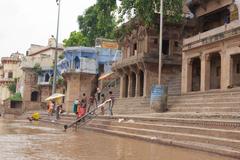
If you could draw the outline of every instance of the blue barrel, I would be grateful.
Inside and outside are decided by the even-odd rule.
[[[165,85],[154,85],[152,88],[151,92],[151,96],[150,105],[152,110],[154,110],[154,111],[159,113],[167,111],[167,105],[168,91],[168,87]]]

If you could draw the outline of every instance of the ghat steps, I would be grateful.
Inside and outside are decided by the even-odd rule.
[[[240,90],[232,90],[223,92],[219,91],[214,91],[199,93],[187,94],[179,96],[169,96],[168,99],[168,107],[169,111],[174,112],[240,112]]]
[[[211,113],[207,114],[199,113],[189,113],[185,114],[181,113],[166,113],[158,114],[135,115],[117,115],[112,117],[106,116],[100,116],[87,123],[83,128],[111,134],[135,138],[157,143],[172,145],[189,148],[215,153],[236,158],[240,158],[240,114],[215,114]],[[53,123],[62,126],[71,122],[76,118],[72,115],[63,115],[60,120]],[[41,112],[42,117],[41,121],[50,122],[52,118]]]

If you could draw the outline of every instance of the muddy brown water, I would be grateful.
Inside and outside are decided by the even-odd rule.
[[[47,126],[46,124],[41,124],[37,122],[30,123],[24,120],[6,120],[0,119],[0,160],[235,160],[233,159],[209,153],[186,149],[150,143],[143,141],[136,140],[104,134],[91,131],[81,130],[77,132],[73,131],[64,132],[62,129],[51,126]]]

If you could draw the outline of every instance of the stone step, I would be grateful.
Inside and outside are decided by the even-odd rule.
[[[226,101],[232,101],[232,100],[240,102],[240,95],[238,96],[219,96],[215,95],[217,96],[207,97],[202,97],[198,96],[200,97],[187,98],[180,96],[178,96],[178,98],[173,98],[171,97],[175,97],[177,96],[169,96],[168,98],[168,102],[173,103],[189,102],[203,102],[203,100],[206,101],[210,101],[214,102],[219,101],[223,102]]]
[[[232,90],[226,91],[216,91],[200,92],[190,93],[186,94],[182,94],[181,97],[177,96],[174,97],[174,96],[170,98],[185,98],[183,97],[187,98],[202,97],[220,96],[240,96],[240,89],[238,90],[236,90],[232,91],[234,90],[230,91]]]
[[[169,104],[168,102],[168,106],[171,107],[171,106],[178,107],[223,107],[221,106],[230,107],[240,107],[240,102],[231,101],[227,102],[210,102],[206,101],[201,103],[199,102],[194,102],[186,103],[188,102],[180,103],[171,103]]]
[[[87,129],[101,132],[106,133],[114,134],[120,136],[135,138],[144,140],[152,142],[164,144],[168,145],[172,145],[182,147],[200,150],[210,152],[235,158],[239,158],[240,156],[240,152],[234,148],[230,147],[224,147],[222,146],[209,144],[192,142],[188,141],[168,139],[159,137],[147,136],[136,133],[136,134],[119,131],[114,131],[109,129],[105,129],[94,127],[88,127],[90,126],[84,128]]]
[[[129,127],[139,129],[145,129],[161,131],[174,132],[180,133],[184,133],[198,135],[213,136],[221,138],[225,138],[237,140],[240,140],[240,131],[223,129],[201,128],[203,127],[182,126],[177,125],[159,124],[155,124],[143,122],[127,122],[129,121],[121,122],[120,123],[116,120],[107,120],[95,119],[90,122],[91,123],[101,125],[101,124],[105,125],[118,126]]]
[[[240,123],[239,116],[236,116],[236,119],[223,119],[221,115],[215,114],[211,117],[211,113],[210,115],[201,114],[203,115],[201,116],[198,114],[194,113],[194,114],[186,116],[181,115],[181,118],[175,116],[168,115],[165,117],[161,114],[154,117],[154,115],[147,117],[149,116],[143,115],[116,115],[112,117],[106,116],[99,116],[96,118],[101,119],[105,119],[118,120],[120,119],[125,121],[132,120],[135,122],[144,122],[156,124],[162,124],[162,123],[166,124],[188,126],[195,126],[207,128],[213,128],[217,129],[219,128],[223,129],[240,130]],[[215,117],[219,118],[221,119],[215,119],[217,118]]]
[[[218,145],[222,146],[231,147],[235,148],[235,150],[240,150],[240,141],[238,140],[234,140],[225,138],[209,137],[211,136],[198,135],[183,133],[176,133],[164,131],[160,131],[147,129],[138,129],[130,127],[115,126],[107,125],[100,125],[92,123],[89,123],[88,126],[103,129],[109,129],[114,131],[118,131],[125,132],[133,134],[138,134],[146,136],[151,136],[175,140],[189,141],[194,142],[202,142],[202,143]]]
[[[240,112],[240,108],[238,107],[201,107],[203,108],[199,107],[171,107],[169,108],[168,108],[170,112]]]

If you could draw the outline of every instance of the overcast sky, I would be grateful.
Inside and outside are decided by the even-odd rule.
[[[57,9],[56,0],[0,0],[0,57],[7,56],[14,52],[18,51],[25,54],[26,50],[30,47],[30,43],[31,44],[47,45],[48,39],[51,35],[56,35]],[[71,31],[78,30],[77,16],[83,13],[86,8],[94,4],[97,0],[61,0],[61,15],[60,24],[59,41],[62,42],[62,40],[68,37]]]

